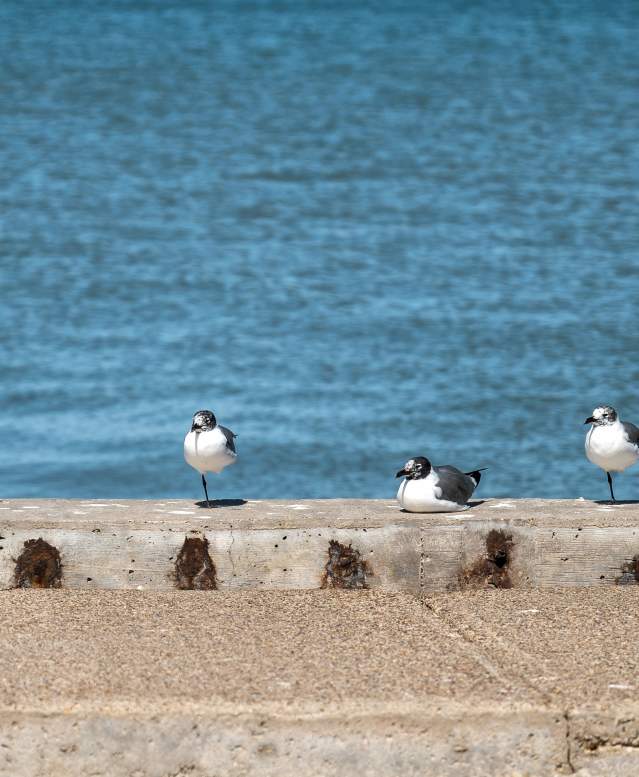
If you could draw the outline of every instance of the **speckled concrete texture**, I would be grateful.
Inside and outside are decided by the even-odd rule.
[[[14,591],[0,594],[0,617],[5,625],[0,641],[0,681],[4,706],[21,705],[24,699],[50,705],[60,698],[106,705],[112,700],[138,708],[140,698],[151,704],[183,698],[193,703],[274,704],[286,705],[304,703],[332,705],[366,699],[390,703],[431,697],[467,701],[469,697],[498,702],[507,696],[513,701],[541,701],[541,696],[513,680],[497,684],[485,665],[485,656],[476,653],[416,597],[368,592],[283,592],[279,594],[256,592],[199,592],[167,593],[120,592]]]
[[[612,589],[472,592],[419,596],[364,591],[265,592],[12,591],[0,593],[0,615],[4,627],[0,636],[0,774],[15,777],[211,777],[215,775],[416,775],[610,775],[639,773],[639,704],[635,701],[639,650],[634,636],[639,629],[639,586]]]
[[[86,529],[95,526],[115,526],[172,528],[176,530],[235,529],[310,528],[323,525],[335,528],[372,528],[386,526],[390,521],[410,526],[443,526],[458,525],[460,521],[475,522],[501,520],[519,525],[540,526],[571,525],[606,527],[630,526],[639,523],[639,502],[620,502],[612,505],[605,501],[597,502],[582,499],[566,500],[487,498],[470,502],[471,508],[462,512],[421,515],[401,511],[395,499],[241,500],[213,501],[211,510],[204,503],[187,500],[122,500],[10,499],[0,500],[0,521],[17,527],[40,528],[72,527]]]
[[[560,703],[564,707],[590,704],[614,706],[637,700],[639,692],[639,641],[630,637],[639,627],[639,586],[617,588],[550,591],[488,591],[425,597],[424,601],[429,610],[478,650],[486,651],[497,664],[507,667],[550,703]]]

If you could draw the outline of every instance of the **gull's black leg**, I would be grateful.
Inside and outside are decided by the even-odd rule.
[[[616,501],[614,495],[611,476],[609,472],[606,472],[607,476],[607,478],[610,490],[611,498],[612,502],[615,503]]]
[[[202,474],[202,481],[205,493],[207,505],[207,508],[210,508],[210,504],[207,490],[207,486],[204,474]]]

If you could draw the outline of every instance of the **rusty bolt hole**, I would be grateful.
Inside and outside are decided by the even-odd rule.
[[[493,561],[496,566],[500,569],[507,565],[508,561],[508,552],[504,549],[500,549],[495,553]]]
[[[619,585],[638,584],[639,582],[639,554],[634,556],[632,560],[623,564],[621,568],[622,575],[616,578],[615,582]]]
[[[16,588],[60,588],[62,576],[62,566],[59,551],[41,538],[24,541],[24,549],[16,561],[14,575],[14,584]]]
[[[373,575],[369,563],[363,560],[359,551],[350,545],[346,546],[334,540],[330,540],[328,551],[328,560],[324,567],[325,571],[322,577],[321,588],[358,589],[365,589],[369,587],[366,580],[367,575]]]
[[[216,570],[208,550],[209,544],[207,538],[187,537],[178,554],[175,565],[175,571],[176,587],[181,590],[213,590],[217,589]]]
[[[507,535],[503,530],[491,530],[486,537],[486,554],[472,564],[462,569],[459,575],[459,585],[462,589],[467,588],[491,588],[508,589],[513,587],[509,572],[509,568],[513,543],[511,535]]]

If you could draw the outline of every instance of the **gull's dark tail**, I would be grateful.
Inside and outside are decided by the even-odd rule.
[[[467,475],[473,480],[475,484],[475,488],[477,487],[481,479],[481,472],[486,470],[488,468],[480,468],[480,469],[473,471],[465,473]]]

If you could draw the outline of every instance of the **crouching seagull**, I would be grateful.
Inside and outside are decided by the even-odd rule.
[[[485,468],[465,473],[452,466],[432,466],[428,459],[420,456],[407,461],[403,469],[396,473],[396,477],[404,477],[397,494],[397,499],[403,509],[410,512],[425,513],[459,511],[468,508],[467,502],[480,482],[482,472]]]
[[[639,428],[631,423],[620,421],[616,410],[610,406],[599,406],[593,410],[592,415],[583,422],[592,425],[586,436],[585,449],[587,458],[606,472],[612,502],[616,502],[613,490],[611,472],[621,472],[636,462],[639,457]]]
[[[217,424],[216,417],[211,411],[202,410],[195,413],[193,417],[190,431],[186,435],[184,441],[184,456],[187,463],[201,474],[207,505],[210,509],[210,504],[205,476],[207,472],[219,473],[226,467],[236,462],[237,456],[234,439],[236,435],[229,429]]]

